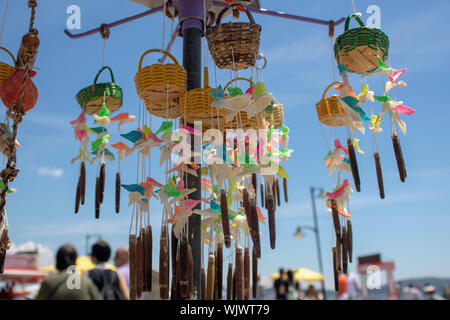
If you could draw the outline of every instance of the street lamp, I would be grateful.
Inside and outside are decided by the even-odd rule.
[[[305,235],[301,229],[306,229],[310,230],[314,232],[316,236],[316,241],[320,273],[323,275],[323,280],[321,281],[322,287],[322,291],[323,299],[326,300],[325,281],[325,275],[324,277],[322,258],[319,233],[316,208],[315,201],[315,197],[323,198],[324,192],[323,188],[310,187],[310,191],[312,204],[314,224],[314,227],[310,226],[298,226],[296,231],[293,236],[298,239],[305,237]],[[320,192],[316,196],[316,191]]]

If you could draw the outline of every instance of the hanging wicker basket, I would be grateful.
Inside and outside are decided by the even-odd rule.
[[[115,111],[121,107],[123,102],[123,93],[121,87],[115,83],[114,77],[111,67],[106,66],[101,68],[97,74],[92,85],[81,90],[79,92],[76,96],[78,102],[84,111],[88,114],[95,114],[99,112],[104,101],[110,112]],[[109,69],[111,77],[111,82],[103,83],[97,83],[98,78],[105,69]]]
[[[192,123],[195,121],[202,121],[202,126],[204,129],[214,127],[222,126],[223,124],[226,112],[224,109],[212,108],[211,105],[214,99],[211,93],[213,89],[209,87],[209,81],[208,68],[204,67],[204,88],[199,88],[191,90],[181,96],[179,105],[180,113],[180,117],[187,121],[188,123]]]
[[[264,119],[269,125],[273,125],[275,128],[279,128],[284,122],[284,109],[283,105],[279,103],[276,99],[274,99],[276,103],[272,105],[272,110],[270,111],[266,111],[266,109],[263,113]]]
[[[149,101],[145,101],[145,105],[148,112],[153,115],[161,118],[170,119],[177,119],[180,115],[179,106],[179,102],[180,98],[174,98],[167,101],[154,101],[156,102]]]
[[[333,82],[326,88],[323,94],[322,99],[316,104],[316,108],[318,116],[320,122],[326,125],[331,126],[337,127],[338,126],[342,126],[346,124],[345,117],[345,112],[342,107],[338,100],[339,95],[334,95],[326,97],[328,90],[333,86],[338,84],[342,84],[342,82]]]
[[[360,74],[375,70],[378,65],[377,55],[384,61],[388,58],[389,41],[387,35],[379,29],[366,27],[359,17],[355,14],[352,14],[347,17],[345,25],[345,32],[337,38],[334,46],[335,56],[337,62],[344,65],[348,68],[349,72],[359,73]],[[359,23],[360,27],[349,30],[349,24],[352,17]]]
[[[185,93],[187,82],[187,73],[183,66],[180,65],[174,56],[165,50],[157,49],[152,49],[147,51],[141,56],[138,67],[138,71],[135,76],[135,84],[137,92],[140,98],[147,102],[159,102],[159,104],[164,104],[167,100],[172,101]],[[158,52],[163,53],[173,60],[174,64],[154,64],[143,68],[142,65],[144,58],[148,53]]]
[[[0,84],[6,79],[10,77],[13,74],[15,67],[3,62],[0,62]],[[10,51],[3,47],[0,47],[0,50],[2,50],[6,52],[12,59],[14,63],[13,64],[14,66],[16,62],[14,57],[12,53]]]
[[[216,25],[207,29],[206,35],[210,52],[213,59],[218,68],[223,69],[227,69],[240,70],[255,66],[256,57],[259,50],[261,26],[256,24],[253,17],[247,8],[239,4],[234,3],[223,9],[219,14],[216,21]],[[220,23],[224,14],[236,6],[238,6],[244,9],[250,21],[249,23],[245,22],[238,22]]]

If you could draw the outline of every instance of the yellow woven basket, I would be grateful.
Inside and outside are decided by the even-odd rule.
[[[162,118],[169,119],[177,119],[180,115],[179,106],[179,102],[180,98],[175,98],[168,101],[154,101],[156,102],[149,101],[145,101],[145,105],[148,112],[155,116]]]
[[[274,98],[275,102],[277,102],[273,105],[272,110],[272,112],[266,111],[263,112],[264,119],[269,125],[273,125],[275,128],[279,128],[284,122],[284,106],[281,104]]]
[[[179,64],[175,57],[165,50],[157,49],[152,49],[147,51],[141,56],[138,67],[138,71],[135,76],[135,84],[138,95],[146,102],[160,102],[160,104],[166,103],[167,99],[172,100],[178,98],[186,91],[187,77],[187,73],[183,66]],[[155,64],[142,68],[143,59],[147,54],[157,52],[164,53],[173,60],[174,64]]]
[[[331,126],[337,127],[338,126],[342,126],[346,124],[345,117],[344,119],[345,112],[342,107],[338,100],[339,95],[334,95],[326,97],[328,90],[333,86],[338,84],[342,84],[342,82],[333,82],[326,88],[324,92],[321,100],[316,104],[316,108],[318,116],[320,122],[326,125]]]
[[[0,84],[6,79],[10,77],[13,74],[15,67],[9,65],[3,62],[0,62]],[[16,62],[14,57],[12,53],[10,51],[3,47],[0,47],[0,49],[4,51],[9,54],[9,55],[12,59],[15,65]]]
[[[181,96],[179,105],[180,117],[187,121],[188,123],[192,123],[195,121],[202,121],[202,127],[205,129],[212,127],[223,126],[226,112],[224,109],[212,108],[211,105],[214,99],[210,92],[214,89],[209,87],[209,81],[208,68],[204,67],[204,88],[199,88],[191,90]]]

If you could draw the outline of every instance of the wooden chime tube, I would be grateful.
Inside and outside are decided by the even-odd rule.
[[[288,203],[288,193],[287,182],[287,178],[283,178],[283,184],[284,194],[285,202]]]
[[[80,185],[80,190],[81,204],[84,205],[85,199],[86,180],[86,173],[85,162],[83,161],[81,162],[80,173],[80,179],[79,177]]]
[[[374,155],[376,170],[377,179],[379,191],[380,198],[383,199],[385,198],[384,187],[382,172],[382,170],[380,160],[380,156],[378,152],[377,151]]]
[[[100,215],[100,184],[98,176],[96,179],[95,192],[95,218],[98,219],[99,219]]]
[[[188,243],[187,239],[185,235],[181,235],[180,248],[180,261],[179,259],[180,265],[180,295],[184,298],[186,298],[188,294],[188,284],[189,280],[188,271],[188,261],[189,257],[188,250]]]
[[[120,174],[118,171],[116,174],[115,195],[115,207],[116,213],[119,213],[120,211],[120,199],[121,179]]]
[[[169,255],[168,233],[168,229],[167,225],[164,225],[161,230],[160,245],[160,251],[159,272],[159,276],[160,298],[163,300],[167,300],[169,297],[169,264],[170,260]]]
[[[78,213],[81,199],[81,189],[80,180],[79,178],[77,185],[76,191],[75,208],[75,214],[77,214]]]
[[[237,247],[236,250],[235,270],[236,278],[236,299],[239,300],[244,300],[245,296],[244,295],[244,266],[243,255],[243,251],[242,247]]]
[[[276,197],[277,198],[276,181],[274,178],[274,181],[273,181],[271,190],[274,202],[273,200],[274,211],[275,209],[276,211],[277,204],[276,200],[277,201]]]
[[[102,163],[101,166],[99,178],[100,180],[100,203],[103,203],[104,196],[105,184],[105,163]]]
[[[337,258],[336,250],[337,251],[336,247],[335,246],[332,248],[333,256],[333,271],[334,277],[335,291],[337,292],[339,291],[339,287],[338,274],[336,262]]]
[[[136,247],[136,235],[129,235],[129,268],[130,290],[130,299],[132,300],[136,300]]]
[[[217,282],[216,280],[217,286],[217,299],[222,300],[223,296],[222,297],[223,283],[223,244],[220,242],[218,245],[216,254],[217,258],[215,262],[217,273],[216,272],[216,276]]]
[[[209,254],[208,259],[207,281],[206,298],[206,300],[213,300],[214,294],[215,271],[215,257],[213,254]]]
[[[171,234],[171,252],[172,272],[172,294],[175,298],[176,294],[175,293],[177,289],[177,283],[176,279],[177,273],[177,261],[178,243],[178,239],[175,235],[174,230],[175,224],[172,225]]]
[[[250,298],[250,254],[249,249],[247,246],[244,250],[244,300],[249,300]]]
[[[338,272],[342,272],[342,241],[341,237],[336,236],[336,267]]]
[[[243,202],[244,212],[246,216],[247,221],[250,228],[251,223],[250,222],[251,217],[250,216],[250,203],[249,194],[246,188],[244,188],[243,191]]]
[[[146,252],[146,278],[145,276],[146,282],[146,287],[148,292],[152,291],[153,276],[152,261],[152,249],[153,243],[152,228],[149,224],[146,228],[146,234],[145,238],[146,246],[145,244]]]
[[[177,257],[176,271],[175,284],[175,296],[174,300],[183,300],[180,293],[180,283],[181,275],[180,258],[178,254]]]
[[[276,193],[277,199],[277,205],[280,206],[281,204],[281,202],[280,197],[281,199],[280,192],[279,182],[278,178],[276,179],[275,180]]]
[[[189,299],[193,299],[194,297],[194,268],[192,251],[191,247],[188,243],[188,263],[187,267],[188,271],[188,277],[189,281],[188,286],[188,291],[187,298]]]
[[[143,259],[142,268],[142,290],[143,292],[147,292],[147,251],[146,245],[147,247],[146,236],[147,238],[146,232],[146,228],[142,226],[141,230],[142,248],[142,261]]]
[[[201,269],[201,300],[206,300],[206,276],[205,269],[203,266]]]
[[[260,186],[260,192],[261,204],[261,208],[265,207],[265,202],[264,187],[263,183],[261,183]]]
[[[272,194],[268,194],[266,198],[267,198],[268,221],[269,225],[269,229],[270,245],[271,249],[275,249],[276,235],[275,214],[275,206],[274,202],[275,202],[274,198]]]
[[[333,199],[331,199],[331,206],[333,222],[335,230],[336,236],[336,237],[340,237],[341,226],[340,226],[338,209],[336,201]]]
[[[393,134],[392,136],[393,146],[398,169],[401,182],[404,182],[406,178],[407,174],[406,173],[406,169],[402,152],[402,151],[397,134]]]
[[[253,173],[252,176],[252,184],[254,192],[254,196],[256,200],[257,198],[257,188],[258,184],[257,181],[257,177],[256,173]]]
[[[136,248],[136,295],[138,299],[142,296],[143,286],[143,281],[142,277],[143,271],[143,264],[142,251],[143,253],[142,246],[142,234],[141,234],[137,237]]]
[[[221,210],[221,215],[222,225],[224,237],[224,241],[226,248],[230,248],[231,246],[231,238],[229,221],[228,214],[228,204],[225,190],[221,190],[220,202]]]
[[[357,163],[356,156],[353,144],[351,139],[347,139],[347,144],[348,148],[350,165],[355,186],[357,192],[360,192],[360,180],[359,171]]]
[[[232,263],[229,263],[228,267],[227,278],[227,300],[231,300],[232,299],[233,281],[233,272]]]
[[[353,241],[352,234],[352,224],[351,220],[348,219],[347,222],[347,238],[348,254],[348,258],[350,263],[352,263],[352,239]]]
[[[258,278],[258,261],[257,254],[255,248],[256,247],[253,247],[252,254],[252,288],[253,298],[256,298],[257,294]]]
[[[233,272],[233,276],[232,283],[233,281],[232,292],[232,300],[236,300],[237,295],[236,292],[237,287],[236,278],[236,267]]]
[[[347,274],[348,266],[348,239],[347,235],[346,226],[342,226],[342,269],[345,274]]]
[[[250,232],[253,244],[253,246],[257,256],[257,258],[261,258],[261,248],[259,230],[259,222],[257,210],[256,205],[256,201],[257,200],[253,199],[250,202],[250,218],[249,222]]]
[[[264,206],[267,210],[268,206],[267,201],[269,193],[271,193],[267,190],[269,189],[268,184],[269,183],[265,182],[265,201]]]

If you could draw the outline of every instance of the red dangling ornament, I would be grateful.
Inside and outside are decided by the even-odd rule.
[[[7,108],[11,109],[13,105],[20,102],[20,97],[24,75],[24,69],[16,68],[13,74],[8,78],[3,81],[0,85],[0,97],[3,102]],[[32,70],[28,70],[28,77],[26,81],[25,86],[24,94],[22,103],[23,103],[25,111],[28,111],[34,107],[37,102],[38,96],[38,91],[36,87],[31,78],[35,76],[36,72]]]

